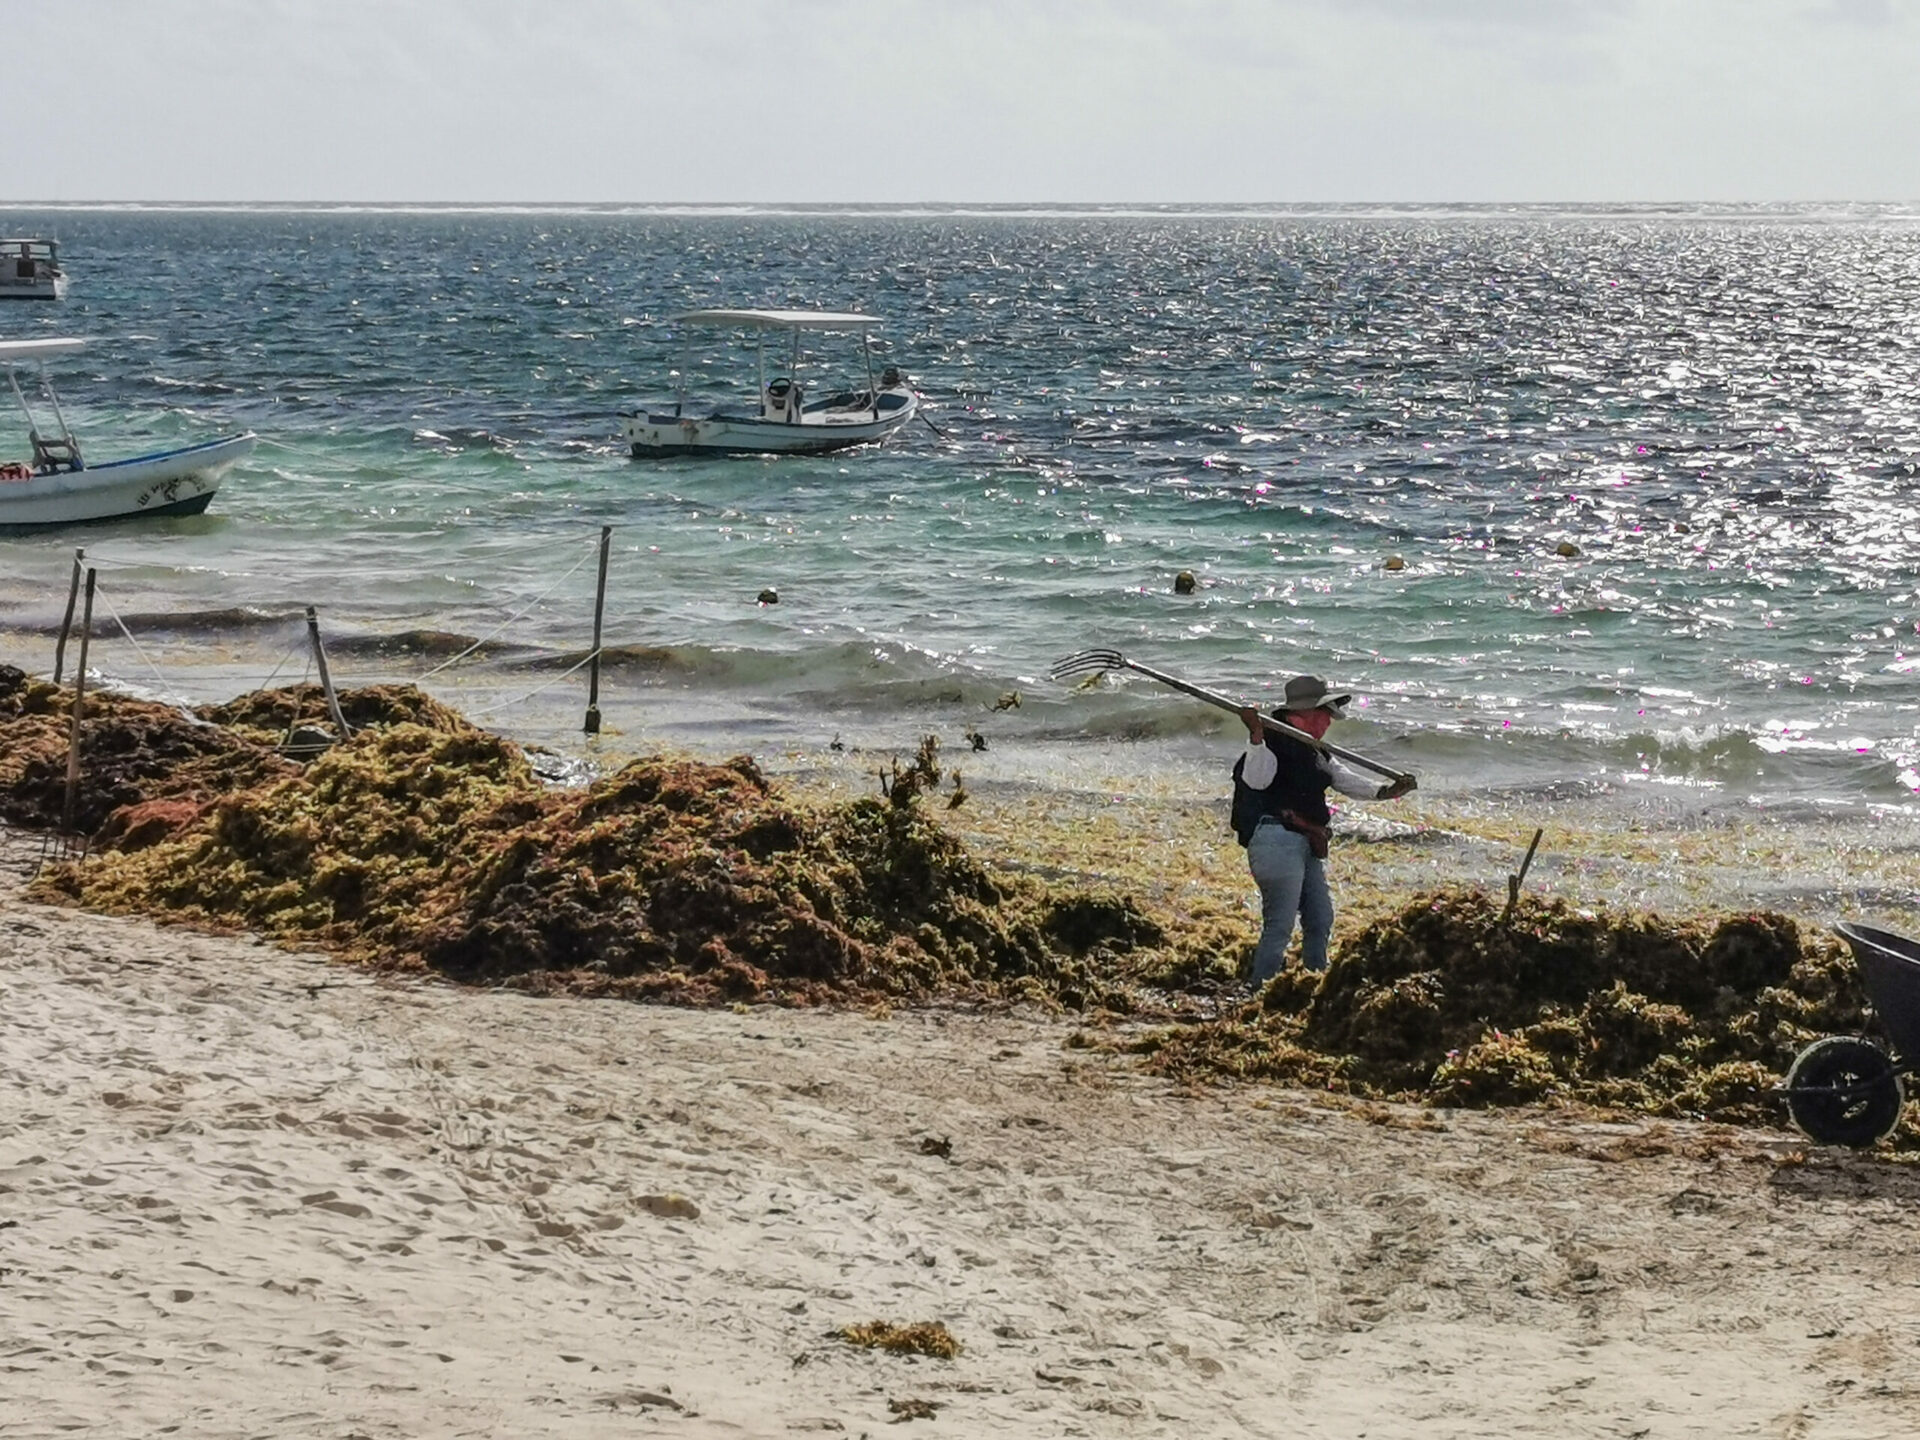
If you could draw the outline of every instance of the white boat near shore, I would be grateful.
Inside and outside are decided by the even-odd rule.
[[[227,470],[253,450],[257,438],[249,432],[181,448],[97,464],[87,462],[67,423],[44,367],[44,361],[80,351],[86,342],[76,339],[0,341],[0,366],[27,422],[32,460],[0,463],[0,530],[72,525],[138,516],[194,515],[205,511]],[[28,362],[38,366],[42,391],[52,410],[56,431],[44,432],[18,381],[17,369]]]
[[[33,299],[56,300],[64,298],[67,290],[67,277],[58,262],[57,243],[39,239],[0,239],[0,299]]]
[[[690,328],[749,330],[757,334],[758,388],[755,411],[719,409],[698,417],[688,412],[685,362],[680,365],[678,395],[670,410],[636,410],[622,415],[622,433],[635,457],[705,454],[823,454],[883,439],[911,419],[917,410],[917,397],[903,374],[889,366],[876,381],[868,339],[880,320],[866,315],[815,311],[719,309],[690,312],[672,317],[673,323]],[[866,365],[866,389],[833,393],[808,401],[797,374],[800,361],[799,335],[804,331],[858,332]],[[791,338],[787,375],[767,379],[765,336],[770,332],[787,332]]]

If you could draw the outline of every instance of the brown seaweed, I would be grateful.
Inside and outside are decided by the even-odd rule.
[[[226,729],[165,705],[98,691],[85,697],[80,733],[80,766],[73,828],[88,835],[100,829],[117,809],[159,800],[206,801],[223,794],[250,788],[293,769],[288,762]],[[0,676],[0,820],[31,828],[51,828],[63,823],[73,692],[11,670]]]
[[[538,781],[521,750],[410,686],[375,686],[339,695],[353,733],[303,769],[275,752],[288,726],[326,714],[316,686],[252,694],[193,714],[108,693],[89,698],[83,733],[79,823],[97,838],[95,859],[46,871],[40,894],[320,946],[375,964],[431,967],[461,982],[682,1003],[863,1003],[971,995],[1114,1013],[1169,1013],[1169,994],[1222,997],[1253,938],[1244,914],[1164,899],[1152,909],[1127,890],[1050,881],[985,863],[923,803],[941,778],[936,743],[882,777],[885,794],[816,805],[792,800],[745,756],[717,765],[659,756],[637,760],[585,790],[555,790]],[[1779,1123],[1778,1081],[1798,1049],[1818,1035],[1871,1029],[1871,1009],[1846,951],[1775,913],[1685,918],[1596,912],[1527,897],[1510,920],[1490,895],[1449,890],[1420,897],[1348,938],[1325,978],[1287,969],[1258,999],[1210,1021],[1157,1030],[1127,1042],[1160,1071],[1192,1081],[1232,1076],[1474,1107],[1562,1099],[1741,1123]],[[33,827],[59,823],[73,694],[0,666],[0,818]]]
[[[1786,1114],[1775,1089],[1799,1048],[1823,1033],[1858,1033],[1872,1024],[1864,988],[1843,947],[1776,913],[1670,920],[1655,915],[1595,913],[1554,901],[1525,899],[1509,923],[1500,901],[1480,891],[1427,894],[1365,929],[1341,950],[1317,987],[1299,971],[1286,971],[1256,1005],[1221,1020],[1154,1033],[1137,1044],[1158,1069],[1184,1077],[1252,1076],[1460,1106],[1500,1105],[1563,1098],[1664,1115],[1697,1115],[1738,1123],[1783,1123]]]
[[[200,718],[229,729],[261,746],[278,746],[295,722],[332,723],[322,687],[308,684],[251,692],[221,704],[200,707],[196,713]],[[450,732],[474,729],[458,712],[412,685],[374,685],[337,691],[336,697],[344,719],[353,730],[409,724]]]
[[[1197,969],[1193,936],[1149,918],[1124,896],[1070,891],[988,869],[922,807],[896,792],[813,809],[788,802],[745,756],[719,766],[650,756],[581,791],[545,789],[512,743],[464,725],[399,724],[354,735],[298,773],[214,801],[198,812],[133,813],[120,852],[49,874],[47,889],[100,908],[168,914],[213,927],[251,929],[382,963],[429,966],[463,982],[696,1003],[767,999],[790,1003],[971,994],[1130,1010],[1127,984]],[[225,711],[244,723],[264,710]]]
[[[847,1325],[834,1332],[838,1338],[851,1345],[881,1349],[893,1354],[918,1355],[947,1359],[956,1358],[964,1348],[942,1322],[921,1322],[905,1325],[876,1320],[868,1323]]]

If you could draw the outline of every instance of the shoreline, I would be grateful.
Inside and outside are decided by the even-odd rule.
[[[1131,886],[1172,903],[1195,896],[1211,908],[1257,915],[1254,889],[1225,820],[1235,736],[1129,739],[1014,735],[973,753],[965,736],[975,729],[994,734],[998,717],[964,706],[852,715],[795,726],[757,715],[731,692],[602,682],[603,732],[589,739],[580,732],[583,696],[543,693],[536,708],[490,714],[473,682],[448,680],[426,691],[481,726],[543,756],[543,766],[560,784],[584,783],[645,755],[715,763],[743,753],[796,795],[836,802],[879,791],[876,772],[909,759],[923,735],[941,739],[941,763],[964,777],[967,799],[939,819],[998,863],[1033,874]],[[1678,786],[1610,784],[1593,778],[1485,787],[1445,776],[1400,801],[1340,803],[1331,876],[1337,910],[1336,939],[1423,890],[1467,886],[1502,895],[1537,826],[1546,832],[1527,879],[1528,894],[1560,896],[1575,905],[1655,910],[1663,914],[1772,908],[1822,927],[1844,918],[1901,930],[1920,906],[1920,813],[1901,805],[1748,797]],[[252,690],[233,665],[184,671],[122,653],[110,677],[96,672],[91,686],[162,703],[223,701]],[[52,637],[0,628],[0,661],[45,676]],[[336,666],[337,685],[419,684],[418,661],[366,673]],[[300,683],[297,664],[270,678],[277,687]]]
[[[871,1433],[917,1403],[968,1435],[1481,1435],[1553,1428],[1572,1437],[1780,1430],[1810,1437],[1896,1437],[1920,1388],[1920,1263],[1902,1239],[1920,1183],[1904,1168],[1749,1129],[1600,1118],[1576,1108],[1446,1113],[1263,1086],[1174,1087],[1115,1057],[1065,1047],[1071,1024],[1028,1013],[695,1010],[531,997],[369,972],[260,944],[24,903],[21,840],[0,840],[2,1082],[19,1099],[0,1132],[0,1308],[12,1402],[31,1423],[124,1430],[164,1419],[208,1436],[436,1433],[753,1435]],[[833,1331],[874,1320],[944,1323],[965,1348],[953,1361],[899,1358],[848,1346]]]

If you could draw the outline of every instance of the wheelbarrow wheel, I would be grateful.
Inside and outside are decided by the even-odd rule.
[[[1795,1124],[1818,1143],[1859,1147],[1870,1146],[1894,1129],[1904,1102],[1903,1085],[1891,1059],[1878,1045],[1853,1037],[1827,1037],[1808,1046],[1795,1059],[1786,1077],[1788,1107]]]

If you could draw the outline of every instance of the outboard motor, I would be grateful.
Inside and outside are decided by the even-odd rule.
[[[763,419],[789,423],[799,423],[802,403],[802,388],[797,381],[784,377],[779,377],[768,383],[763,403]]]

